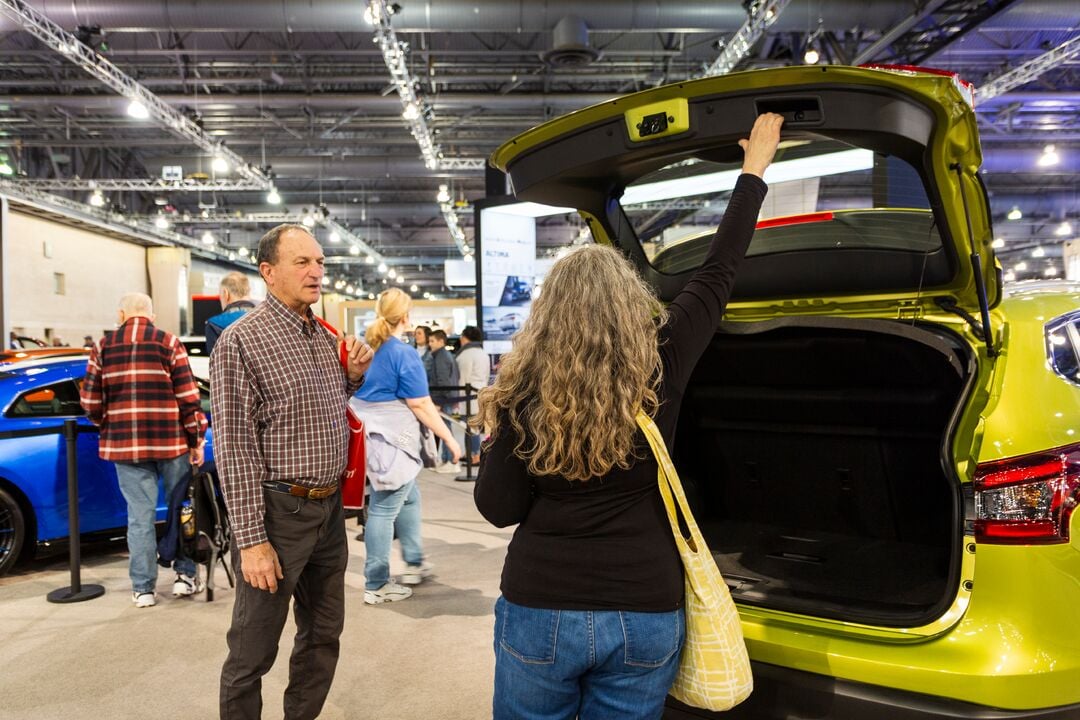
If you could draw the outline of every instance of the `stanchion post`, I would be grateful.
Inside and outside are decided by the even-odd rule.
[[[472,474],[473,466],[471,460],[471,444],[472,430],[467,419],[472,416],[471,407],[472,393],[475,389],[467,383],[464,387],[465,391],[465,427],[464,434],[465,446],[462,451],[465,456],[465,475],[455,477],[455,480],[464,482],[476,480]]]
[[[83,586],[81,582],[81,549],[79,516],[77,458],[77,426],[75,418],[65,419],[63,432],[66,448],[69,515],[69,561],[71,585],[48,593],[47,600],[54,603],[68,603],[79,602],[95,598],[104,594],[104,586],[92,584]]]

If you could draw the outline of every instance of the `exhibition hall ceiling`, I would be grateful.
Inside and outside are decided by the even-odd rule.
[[[87,180],[106,180],[99,210],[152,221],[168,207],[169,229],[200,241],[208,231],[218,252],[249,251],[260,234],[280,219],[319,215],[315,228],[334,261],[331,272],[377,292],[386,276],[364,259],[368,248],[397,269],[403,284],[442,295],[442,263],[472,251],[472,203],[486,195],[484,160],[503,141],[545,120],[629,92],[702,76],[720,59],[733,60],[735,70],[808,63],[850,64],[875,63],[920,65],[955,71],[975,85],[978,116],[1001,256],[1007,265],[1028,259],[1021,277],[1041,275],[1047,264],[1060,262],[1065,223],[1080,229],[1080,29],[1080,11],[1072,0],[975,2],[806,0],[750,2],[604,0],[367,2],[359,0],[64,0],[0,0],[0,174],[0,179],[84,204],[93,195]],[[212,153],[156,120],[130,117],[128,99],[83,67],[85,53],[53,48],[17,16],[19,6],[56,24],[157,98],[252,169],[253,185],[234,166],[214,168]],[[552,252],[577,238],[581,221],[573,214],[542,219],[537,237],[542,252]],[[204,188],[200,191],[155,191],[145,181],[161,178],[166,166]],[[745,52],[738,46],[740,30],[768,12]],[[1013,81],[995,97],[980,98],[978,91],[1004,79]],[[404,72],[411,90],[404,106],[397,79]],[[456,241],[448,227],[448,210],[462,229]],[[393,12],[371,25],[371,7]],[[348,253],[350,237],[364,243],[364,253]],[[267,179],[282,201],[268,204]],[[426,155],[418,142],[418,133],[433,143]],[[387,27],[400,44],[387,48]]]

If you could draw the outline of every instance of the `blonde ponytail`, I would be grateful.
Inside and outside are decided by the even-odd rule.
[[[378,296],[375,307],[376,319],[368,328],[365,334],[366,342],[371,346],[373,350],[377,350],[390,336],[393,330],[411,309],[411,299],[408,294],[397,288],[389,288]]]

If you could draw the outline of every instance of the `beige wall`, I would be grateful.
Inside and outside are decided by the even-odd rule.
[[[100,338],[104,330],[114,328],[119,298],[126,292],[149,292],[145,247],[105,237],[90,231],[72,227],[12,211],[8,215],[5,241],[7,266],[6,320],[10,328],[31,336],[45,339],[47,332],[71,345],[81,345],[84,334]],[[55,273],[64,274],[64,295],[55,293]]]

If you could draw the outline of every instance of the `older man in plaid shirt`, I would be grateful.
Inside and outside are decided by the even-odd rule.
[[[159,475],[165,484],[165,497],[171,497],[175,487],[191,478],[192,466],[203,462],[203,440],[207,425],[200,408],[199,392],[190,369],[185,348],[175,336],[154,326],[151,299],[143,293],[131,293],[121,298],[118,330],[107,333],[100,343],[92,348],[80,400],[91,421],[100,426],[99,454],[102,459],[115,462],[120,489],[128,504],[129,571],[136,608],[156,605],[157,564],[155,527]],[[179,556],[173,564],[177,573],[173,588],[173,596],[189,596],[202,589],[196,578],[194,562]]]

